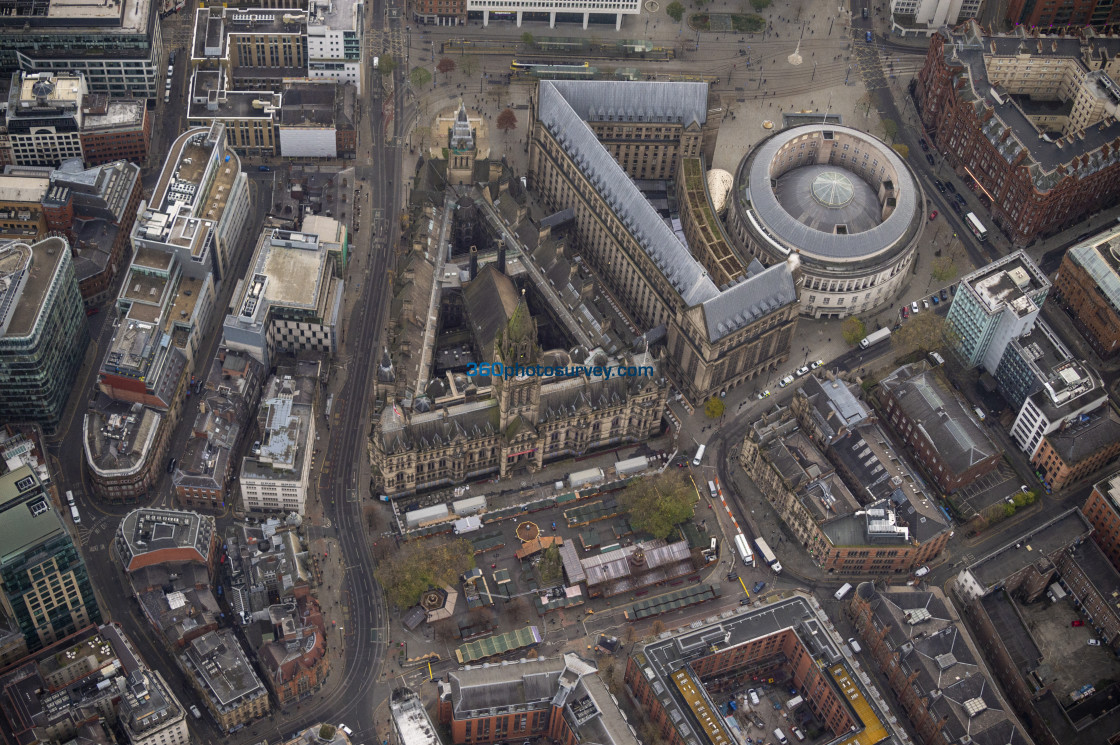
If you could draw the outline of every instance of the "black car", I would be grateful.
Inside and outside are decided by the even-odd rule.
[[[956,284],[950,286],[949,290],[951,295],[955,295],[956,288]]]
[[[924,152],[928,152],[928,146],[925,140],[923,139],[919,139],[919,144],[921,148]]]
[[[949,205],[958,215],[962,213],[961,207],[962,206],[955,201],[950,201]]]
[[[928,162],[931,166],[935,166],[936,164],[934,159],[932,155],[927,152],[926,154],[926,158]]]
[[[965,198],[961,194],[957,193],[954,196],[957,202],[963,207],[967,205]]]
[[[955,185],[951,182],[946,182],[945,185],[949,192],[953,193],[957,192],[956,191]]]
[[[941,289],[939,294],[942,301],[946,301],[948,298],[946,289],[942,288],[944,289]]]
[[[945,194],[946,188],[944,184],[939,180],[935,180],[934,184],[939,193]]]

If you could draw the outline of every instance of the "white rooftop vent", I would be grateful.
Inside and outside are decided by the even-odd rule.
[[[982,713],[988,708],[986,702],[981,698],[977,697],[966,700],[963,704],[965,710],[970,718],[974,717]]]

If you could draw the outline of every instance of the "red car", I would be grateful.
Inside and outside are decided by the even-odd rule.
[[[1074,627],[1081,627],[1085,626],[1083,621],[1078,619],[1079,620],[1074,620],[1071,622],[1071,626]]]
[[[910,314],[909,308],[905,306],[901,307],[901,317],[906,320]]]
[[[934,210],[929,216],[929,220],[931,221],[935,219],[938,215],[938,211]]]

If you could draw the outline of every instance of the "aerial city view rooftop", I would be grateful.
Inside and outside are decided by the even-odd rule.
[[[727,0],[374,0],[243,0],[29,0],[0,10],[0,745],[1087,745],[1120,741],[1120,12],[1111,2]]]

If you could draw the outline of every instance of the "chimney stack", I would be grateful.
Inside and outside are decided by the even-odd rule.
[[[500,239],[498,241],[497,264],[497,270],[503,274],[506,274],[506,250],[504,240]]]
[[[470,247],[469,258],[469,278],[472,282],[476,278],[478,269],[477,247],[473,245]]]

